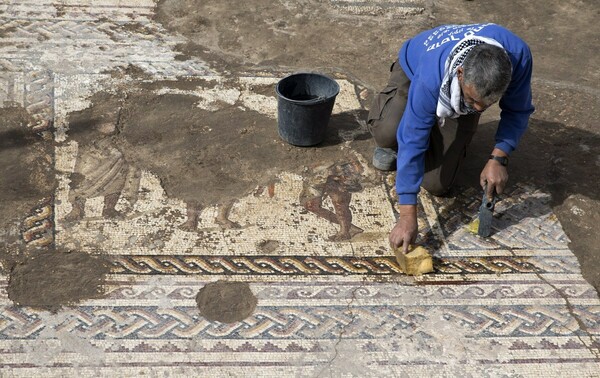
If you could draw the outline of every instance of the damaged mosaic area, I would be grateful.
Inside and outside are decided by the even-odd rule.
[[[103,216],[106,196],[87,198],[80,220],[65,220],[73,210],[70,182],[80,157],[77,142],[70,140],[68,122],[56,124],[58,142],[55,152],[59,184],[51,210],[40,211],[56,223],[55,245],[107,258],[111,264],[103,296],[66,307],[56,313],[15,306],[3,298],[2,348],[5,352],[4,366],[13,376],[44,372],[50,375],[96,374],[155,374],[170,371],[178,376],[217,369],[224,374],[261,373],[266,366],[274,374],[356,374],[373,377],[394,368],[414,374],[435,374],[441,364],[447,374],[508,372],[519,376],[546,372],[570,374],[573,364],[579,373],[593,375],[597,367],[599,301],[594,289],[581,278],[577,261],[567,247],[568,240],[548,205],[548,196],[529,187],[514,187],[498,205],[492,238],[482,239],[469,232],[467,226],[477,215],[479,192],[464,191],[455,198],[441,199],[422,193],[419,198],[420,241],[433,251],[435,274],[413,278],[402,275],[387,246],[387,231],[396,219],[393,175],[380,175],[372,170],[361,154],[351,151],[352,160],[297,173],[280,172],[272,182],[257,185],[230,206],[225,217],[231,224],[218,223],[219,204],[203,207],[194,230],[185,229],[186,205],[179,198],[169,198],[154,172],[141,170],[132,203],[123,190],[114,207],[119,216]],[[210,321],[200,315],[195,300],[200,287],[222,280],[247,283],[257,302],[255,310],[242,320],[229,323]],[[224,88],[221,93],[231,93],[233,101],[212,100],[211,83],[193,90],[198,105],[211,107],[235,105],[246,109],[249,88],[263,82],[273,83],[276,78],[239,78],[237,90]],[[357,111],[360,90],[341,79],[343,91],[335,113]],[[273,119],[274,97],[260,95],[252,106]],[[57,114],[66,114],[59,105],[77,102],[60,96],[76,93],[61,81],[57,82]],[[342,179],[344,185],[327,187],[332,178]],[[320,206],[311,206],[301,198],[317,199]],[[350,234],[339,233],[345,220]],[[349,213],[350,218],[328,218]]]
[[[173,369],[177,375],[213,369],[237,375],[242,371],[258,374],[266,367],[280,374],[358,374],[371,377],[393,368],[416,374],[434,374],[441,364],[447,373],[496,374],[500,372],[518,375],[545,372],[569,374],[576,365],[578,374],[594,376],[597,366],[599,303],[594,289],[581,278],[577,261],[566,247],[566,237],[544,203],[544,196],[528,188],[518,188],[509,195],[515,205],[529,203],[548,216],[524,219],[506,226],[496,221],[494,236],[483,245],[478,237],[458,230],[446,235],[447,229],[429,221],[443,218],[431,209],[463,208],[472,197],[468,193],[443,206],[431,206],[437,200],[426,195],[419,196],[428,231],[443,237],[441,246],[435,252],[435,274],[412,278],[400,274],[380,237],[372,240],[327,241],[328,227],[316,233],[315,242],[296,248],[285,234],[310,236],[310,226],[316,219],[286,225],[285,210],[270,219],[251,212],[231,212],[234,221],[263,221],[259,236],[280,230],[266,242],[245,241],[245,228],[234,232],[222,231],[211,252],[192,249],[176,254],[166,246],[147,255],[143,249],[123,249],[110,257],[113,262],[103,298],[88,300],[54,314],[15,306],[3,300],[3,349],[9,353],[4,366],[17,376],[44,370],[50,374],[92,374],[92,368],[107,374],[116,369],[123,374],[158,373]],[[199,289],[216,279],[248,283],[258,305],[249,317],[232,323],[205,320],[194,303]],[[371,199],[377,198],[382,220],[393,221],[393,215],[385,184],[372,188]],[[538,230],[537,236],[517,247],[505,245],[505,236],[529,228]],[[240,209],[246,201],[255,201],[256,209],[270,205],[259,202],[272,200],[267,191],[263,195],[240,200]],[[498,213],[500,219],[520,213],[509,204]],[[380,228],[367,225],[358,214],[355,223],[368,233]],[[472,211],[449,210],[453,217],[475,217]],[[294,194],[293,188],[282,185],[273,192]],[[286,209],[284,195],[272,209]],[[32,359],[41,349],[46,359]],[[361,213],[360,201],[356,201],[354,214]],[[292,208],[293,196],[289,194],[287,208]],[[540,239],[550,242],[539,246]]]
[[[467,225],[476,218],[481,193],[464,189],[454,199],[419,194],[419,242],[433,252],[435,272],[418,278],[402,275],[389,249],[387,235],[397,216],[393,175],[383,175],[371,169],[360,141],[369,136],[363,121],[367,88],[340,74],[336,78],[342,89],[334,109],[328,146],[301,152],[323,160],[306,158],[277,139],[275,83],[288,72],[220,73],[199,59],[181,62],[173,49],[182,40],[168,34],[152,21],[154,2],[140,0],[127,7],[110,0],[62,7],[38,6],[32,0],[3,5],[3,20],[15,39],[32,44],[30,50],[1,48],[2,103],[22,106],[34,120],[23,127],[45,135],[58,187],[21,219],[20,238],[29,247],[72,251],[104,259],[108,263],[101,294],[51,311],[14,304],[8,297],[9,274],[0,274],[0,365],[5,376],[191,375],[204,374],[228,376],[382,376],[392,371],[415,375],[595,376],[600,362],[600,301],[592,286],[583,279],[563,229],[548,204],[549,196],[533,187],[513,186],[497,206],[492,237],[484,240],[469,232]],[[255,149],[253,135],[282,156],[288,152],[299,165],[277,158],[276,169],[258,169],[252,178],[233,183],[239,192],[218,202],[208,190],[204,199],[188,196],[212,184],[205,176],[188,188],[168,180],[169,163],[142,158],[159,156],[188,161],[189,155],[172,148],[168,137],[177,142],[183,119],[170,117],[170,129],[142,136],[135,133],[136,120],[160,107],[158,100],[187,106],[200,128],[191,131],[208,139],[219,125],[204,120],[236,120],[241,126],[232,133]],[[229,321],[207,320],[198,309],[199,290],[223,281],[242,284],[253,294],[242,320]],[[343,7],[349,15],[392,12],[395,2],[331,2],[331,7]],[[81,64],[70,66],[44,56],[57,39],[79,35],[61,52]],[[96,40],[88,52],[83,45],[85,37]],[[138,99],[156,107],[134,107]],[[89,20],[91,13],[105,16],[101,21]],[[406,2],[409,8],[422,7],[421,2]],[[98,132],[86,137],[85,126]],[[192,174],[179,180],[194,183]],[[225,310],[235,305],[224,301]]]

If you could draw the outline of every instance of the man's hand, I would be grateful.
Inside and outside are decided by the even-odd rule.
[[[418,233],[417,214],[417,209],[416,205],[400,205],[400,218],[390,233],[389,238],[390,246],[395,249],[401,246],[403,247],[403,253],[408,253],[409,246],[415,242]]]
[[[502,194],[508,180],[508,173],[506,167],[496,160],[490,159],[485,166],[480,175],[480,184],[483,189],[487,183],[487,196],[490,201],[494,195],[494,191],[498,194]],[[507,154],[497,148],[491,154],[498,156],[507,156]]]

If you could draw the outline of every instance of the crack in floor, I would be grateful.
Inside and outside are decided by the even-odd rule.
[[[537,271],[532,272],[543,282],[549,286],[556,291],[561,298],[565,301],[565,305],[569,314],[577,323],[579,327],[587,336],[590,339],[592,346],[590,346],[585,342],[579,334],[577,334],[572,330],[568,328],[563,326],[566,329],[572,332],[577,339],[581,342],[590,353],[596,357],[596,361],[597,359],[600,363],[600,348],[594,347],[593,346],[596,342],[594,338],[587,328],[585,324],[575,312],[573,306],[569,300],[567,295],[562,292],[561,290],[551,283]],[[514,257],[518,257],[517,256],[512,249],[508,249],[513,256]]]
[[[536,272],[535,274],[545,283],[554,289],[565,302],[567,310],[571,316],[577,323],[580,329],[588,335],[586,336],[590,339],[592,346],[587,345],[580,335],[576,334],[575,335],[586,348],[589,352],[593,354],[600,363],[600,348],[592,347],[596,342],[593,337],[590,333],[585,324],[580,318],[574,311],[573,306],[566,295],[555,286]]]
[[[328,361],[326,365],[321,372],[317,374],[317,377],[321,377],[328,368],[330,372],[329,376],[332,377],[333,375],[333,366],[334,361],[338,358],[339,354],[338,348],[342,341],[347,328],[348,327],[353,324],[357,317],[357,315],[352,312],[351,307],[354,303],[356,299],[356,295],[357,291],[365,287],[365,278],[363,278],[361,285],[352,290],[351,298],[347,303],[346,307],[352,319],[345,325],[341,327],[340,333],[336,342],[334,346],[334,354],[332,358]]]

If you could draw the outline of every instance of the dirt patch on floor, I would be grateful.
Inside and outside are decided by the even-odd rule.
[[[457,1],[449,0],[436,1],[433,11],[438,23],[452,23],[493,22],[505,26],[525,40],[530,45],[534,60],[534,77],[594,86],[600,82],[600,71],[598,65],[597,43],[600,29],[596,23],[600,12],[600,4],[595,0],[546,0],[541,7],[540,3],[524,0],[516,0],[506,3],[491,1],[460,1],[460,8],[456,7]]]
[[[0,261],[7,271],[26,248],[22,235],[25,226],[22,222],[40,202],[51,197],[56,186],[52,162],[52,143],[31,130],[28,126],[33,120],[24,108],[15,106],[0,109],[0,184]]]
[[[382,12],[375,17],[352,14],[339,9],[333,2],[311,1],[282,1],[260,0],[241,2],[234,0],[160,0],[157,5],[156,20],[169,30],[185,36],[191,43],[179,47],[184,55],[198,56],[221,68],[232,69],[242,66],[280,67],[339,70],[369,82],[381,83],[379,75],[391,64],[403,40],[419,28],[425,29],[429,19],[419,10],[412,11],[410,21],[398,13]],[[400,9],[408,4],[397,4],[396,9]],[[367,7],[361,3],[353,8]],[[388,7],[387,11],[393,11],[395,7]]]
[[[275,240],[267,239],[269,240],[261,240],[261,241],[257,243],[257,249],[262,252],[266,254],[270,254],[276,251],[279,247],[279,242]]]
[[[70,115],[70,136],[81,145],[78,160],[87,159],[89,166],[76,173],[71,187],[76,193],[88,181],[96,182],[95,177],[103,168],[90,166],[96,164],[113,170],[117,160],[123,160],[120,164],[150,171],[158,176],[167,194],[191,204],[207,205],[228,203],[248,194],[259,185],[266,185],[274,180],[280,172],[305,173],[316,166],[330,165],[335,162],[355,159],[354,150],[367,155],[371,152],[370,134],[357,121],[356,117],[365,117],[361,111],[333,115],[328,127],[324,142],[318,146],[309,148],[294,147],[282,141],[278,134],[276,120],[254,111],[241,108],[237,104],[224,106],[218,111],[209,111],[197,107],[198,98],[190,95],[176,94],[158,94],[156,82],[141,91],[133,91],[121,97],[100,93],[91,98],[93,107]],[[113,115],[118,108],[118,116],[111,118],[117,127],[106,127],[107,117],[96,116],[110,108]],[[98,144],[104,145],[102,151],[115,150],[107,157],[99,158]],[[102,191],[93,192],[93,196],[110,195],[104,186]],[[98,130],[103,128],[113,130],[107,135],[102,135]],[[124,188],[122,183],[113,187],[115,193]],[[355,138],[349,141],[345,139],[350,132]],[[347,143],[348,148],[340,149],[341,143]],[[82,177],[89,171],[90,178]],[[92,158],[84,157],[87,152]]]
[[[99,295],[104,275],[109,272],[107,265],[101,260],[82,253],[69,253],[54,251],[52,247],[52,205],[45,206],[43,211],[38,206],[53,197],[56,183],[53,161],[53,144],[49,131],[35,132],[28,126],[34,121],[22,107],[8,107],[0,109],[0,182],[0,225],[2,232],[0,242],[0,261],[5,272],[10,274],[8,289],[8,297],[18,305],[29,306],[56,312],[61,306],[75,303],[81,300]],[[48,228],[49,239],[46,244],[37,243],[37,229]]]
[[[99,257],[94,257],[82,252],[66,252],[49,250],[17,263],[12,269],[7,290],[9,298],[16,304],[56,312],[63,306],[72,305],[85,299],[96,298],[102,295],[104,279],[109,270],[109,265]]]
[[[219,280],[219,281],[207,284],[197,293],[196,300],[201,315],[210,321],[218,321],[224,323],[232,323],[241,321],[251,315],[254,311],[258,302],[257,298],[252,292],[248,284],[239,282],[230,282]]]
[[[529,43],[534,56],[534,76],[542,75],[546,79],[575,82],[579,84],[595,86],[600,79],[600,72],[597,68],[595,52],[598,28],[594,27],[600,8],[595,0],[546,1],[542,8],[537,3],[525,0],[514,1],[508,6],[498,2],[453,0],[427,1],[423,12],[405,17],[383,13],[369,17],[346,12],[336,5],[335,1],[320,2],[307,0],[290,2],[262,0],[240,3],[236,1],[160,0],[157,6],[156,19],[170,31],[185,36],[190,42],[179,47],[183,55],[199,56],[219,68],[229,68],[258,66],[340,70],[377,89],[386,82],[386,69],[395,58],[402,43],[416,33],[441,24],[485,22],[493,22],[506,26]],[[404,4],[388,4],[389,9],[400,9]],[[356,3],[354,8],[364,7],[365,3]]]

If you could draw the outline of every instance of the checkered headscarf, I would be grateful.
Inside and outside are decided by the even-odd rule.
[[[444,73],[438,99],[436,114],[442,126],[446,117],[455,118],[459,117],[460,115],[478,113],[475,109],[470,108],[465,105],[457,76],[457,70],[462,64],[468,55],[472,48],[479,44],[486,43],[494,45],[503,48],[498,42],[490,38],[470,36],[465,38],[457,43],[457,45],[453,48],[446,61]]]

